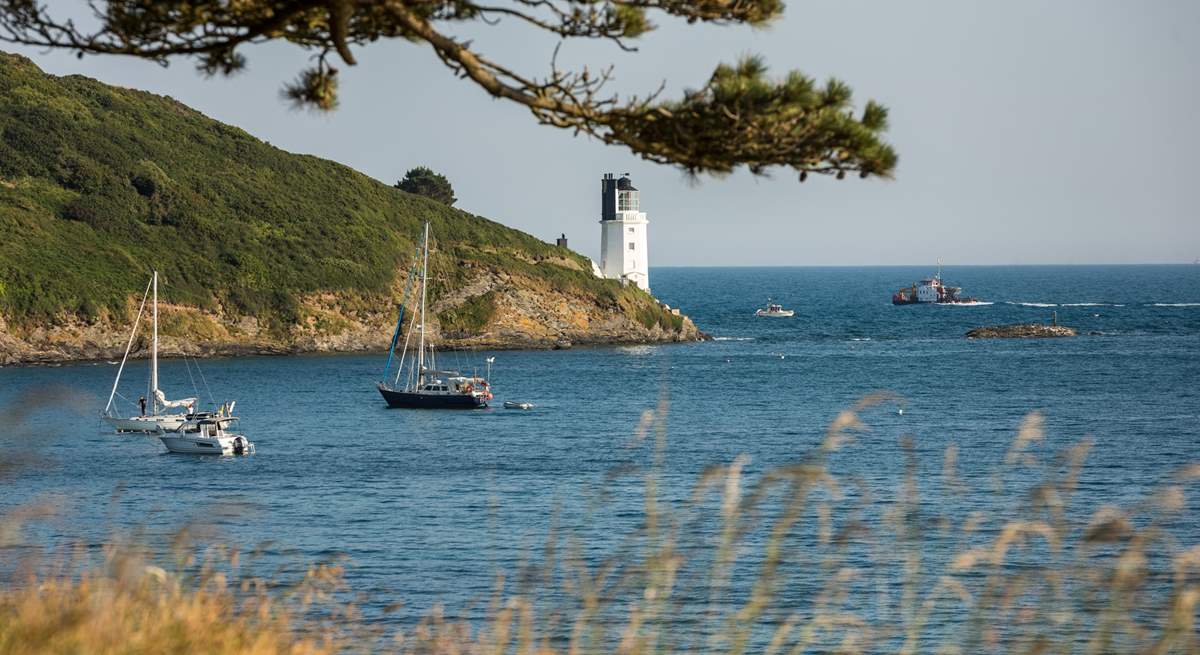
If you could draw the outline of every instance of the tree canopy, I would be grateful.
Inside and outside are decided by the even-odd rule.
[[[394,186],[403,191],[427,197],[438,201],[448,206],[453,206],[456,200],[452,186],[446,177],[424,166],[420,166],[409,170],[403,179],[397,182]]]
[[[338,60],[350,66],[357,62],[356,51],[379,39],[403,39],[430,47],[451,71],[495,97],[527,107],[538,122],[625,146],[648,161],[678,166],[690,173],[724,174],[743,166],[758,175],[773,167],[791,167],[803,181],[809,174],[892,176],[898,159],[894,149],[881,138],[887,127],[887,108],[871,100],[856,109],[849,86],[833,78],[822,84],[796,71],[772,80],[762,59],[748,55],[734,65],[720,64],[705,83],[675,99],[662,99],[663,87],[646,95],[621,96],[608,90],[613,70],[562,70],[553,57],[545,74],[520,73],[479,51],[470,41],[453,35],[456,24],[494,25],[504,18],[567,39],[602,39],[628,51],[655,28],[650,15],[659,14],[693,23],[765,25],[782,15],[783,0],[238,0],[90,0],[92,28],[52,11],[39,0],[0,0],[0,41],[70,50],[80,54],[134,55],[165,64],[175,57],[193,58],[206,74],[230,74],[246,66],[243,45],[283,40],[313,54],[314,63],[283,88],[286,96],[299,105],[332,111],[338,104]]]

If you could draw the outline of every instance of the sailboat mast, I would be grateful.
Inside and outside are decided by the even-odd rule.
[[[157,398],[158,386],[158,317],[157,294],[158,275],[156,269],[153,274],[152,282],[153,294],[153,331],[151,361],[151,398],[153,410],[152,414],[158,415],[158,402]]]
[[[429,237],[430,223],[426,222],[424,228],[423,244],[424,250],[422,268],[421,297],[420,326],[419,342],[418,381],[419,385],[424,382],[425,341],[427,284],[427,274],[429,250]]]
[[[151,283],[149,281],[147,287],[144,292],[142,300],[132,329],[128,340],[126,349],[117,372],[110,395],[103,414],[106,416],[109,415],[120,381],[123,370],[130,354],[134,338],[136,337],[141,318],[144,314],[144,306],[149,296]]]

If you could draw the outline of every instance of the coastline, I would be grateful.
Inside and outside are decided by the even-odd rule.
[[[712,340],[712,336],[700,330],[686,317],[680,331],[670,331],[657,326],[621,333],[610,330],[594,332],[566,332],[554,338],[523,334],[485,334],[440,340],[438,348],[445,351],[503,351],[558,350],[595,347],[692,343]],[[258,341],[230,340],[191,341],[185,338],[171,336],[160,338],[159,357],[166,359],[188,357],[206,359],[211,358],[316,354],[353,354],[386,353],[391,339],[390,333],[375,332],[371,334],[340,334],[328,339],[301,338],[289,341],[265,340]],[[105,363],[120,360],[124,354],[127,335],[112,331],[101,338],[45,338],[33,341],[18,338],[3,329],[5,324],[0,319],[0,367],[27,367],[74,363]],[[149,358],[148,344],[139,340],[129,354],[130,362]]]
[[[578,346],[633,345],[701,341],[710,338],[677,309],[669,309],[649,294],[623,293],[610,300],[578,290],[564,290],[531,278],[486,270],[431,304],[427,335],[443,350],[541,350]],[[164,357],[226,357],[331,352],[346,353],[387,351],[396,325],[394,307],[401,295],[369,302],[351,295],[326,292],[297,297],[295,316],[288,322],[245,315],[223,306],[211,309],[159,300],[159,354]],[[120,360],[125,353],[137,308],[131,295],[124,315],[106,313],[91,320],[68,314],[23,322],[0,314],[0,366]],[[130,357],[149,350],[149,327],[145,316]]]
[[[317,357],[335,357],[365,355],[375,355],[386,358],[387,349],[386,344],[377,348],[334,350],[307,350],[264,347],[260,349],[235,347],[210,349],[197,353],[170,352],[159,351],[159,362],[177,360],[187,357],[206,360],[246,357],[286,357],[290,356]],[[567,345],[548,343],[539,343],[461,347],[439,347],[440,352],[530,352],[564,350],[585,350],[633,346],[668,346],[713,341],[713,336],[702,332],[702,338],[655,341],[609,341],[577,342]],[[118,365],[122,353],[118,353],[113,357],[59,359],[35,359],[10,363],[0,363],[0,368],[25,368],[56,367],[66,365]],[[148,350],[130,354],[127,365],[149,362]]]

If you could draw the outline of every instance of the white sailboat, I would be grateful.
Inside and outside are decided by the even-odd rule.
[[[187,398],[176,400],[168,400],[158,384],[158,315],[157,296],[158,274],[154,271],[143,298],[136,318],[107,403],[101,418],[118,432],[155,433],[166,430],[173,430],[183,425],[195,408],[197,398]],[[152,297],[153,334],[151,351],[148,399],[145,395],[140,399],[141,413],[136,416],[122,416],[116,411],[114,404],[122,374],[130,353],[145,307],[148,295]],[[166,410],[183,408],[186,413],[170,412]]]

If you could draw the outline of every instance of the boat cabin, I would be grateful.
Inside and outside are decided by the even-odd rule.
[[[428,378],[424,384],[417,387],[417,392],[431,394],[472,395],[482,395],[488,393],[488,384],[485,378],[459,375],[455,372],[442,372],[452,374],[444,378]]]
[[[918,302],[928,303],[937,302],[940,298],[940,288],[941,284],[939,279],[935,278],[921,281],[916,294]]]
[[[198,434],[203,437],[210,438],[224,437],[223,424],[237,420],[233,417],[219,418],[208,418],[186,422],[177,429],[178,432],[193,434]]]

